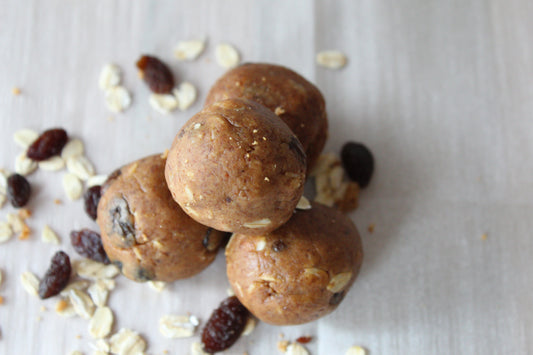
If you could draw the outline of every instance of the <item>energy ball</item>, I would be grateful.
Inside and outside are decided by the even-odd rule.
[[[207,96],[206,105],[228,98],[241,98],[253,100],[267,107],[283,120],[291,129],[300,141],[307,156],[308,172],[312,169],[325,144],[328,133],[328,124],[324,98],[317,87],[295,72],[283,66],[260,63],[248,63],[231,70],[221,77],[212,87]]]
[[[363,254],[360,236],[353,222],[346,216],[334,208],[313,202],[310,210],[297,210],[291,219],[284,225],[271,233],[253,236],[233,234],[226,248],[227,275],[235,294],[246,308],[264,322],[275,325],[293,325],[313,321],[333,311],[343,299],[356,278],[362,262]]]
[[[207,106],[188,121],[178,133],[168,154],[165,172],[167,184],[174,198],[188,215],[200,223],[222,231],[255,234],[265,233],[276,229],[290,218],[302,194],[305,180],[306,160],[301,144],[286,124],[265,107],[250,100],[228,99]]]
[[[199,224],[189,217],[172,198],[165,181],[164,170],[166,159],[159,155],[153,155],[126,165],[111,175],[103,186],[101,198],[98,205],[97,222],[100,228],[103,245],[109,259],[120,267],[123,274],[130,279],[137,281],[159,280],[168,282],[193,276],[208,266],[215,258],[218,248],[227,234]]]

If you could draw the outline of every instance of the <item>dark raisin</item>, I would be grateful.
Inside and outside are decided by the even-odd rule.
[[[276,252],[280,252],[286,249],[287,247],[287,245],[282,241],[280,240],[276,240],[272,245],[272,250]]]
[[[345,291],[341,291],[333,294],[329,302],[330,305],[337,305],[342,301],[344,297],[346,292]]]
[[[83,229],[79,231],[71,231],[70,236],[71,243],[77,253],[92,260],[106,264],[109,264],[110,262],[106,253],[103,247],[100,235],[96,232],[89,229]]]
[[[249,313],[248,311],[234,295],[225,299],[218,308],[213,311],[202,332],[202,343],[205,351],[211,353],[222,351],[227,349],[235,343],[244,329]]]
[[[113,260],[112,263],[113,264],[118,268],[119,268],[119,269],[121,272],[123,268],[123,264],[122,262],[117,260]]]
[[[210,252],[216,251],[218,249],[228,240],[232,233],[225,233],[215,230],[209,227],[206,231],[204,238],[202,242],[203,246]]]
[[[7,196],[13,207],[17,208],[25,206],[29,200],[31,193],[31,187],[29,183],[25,177],[21,175],[17,174],[12,174],[7,180]]]
[[[86,213],[95,221],[97,217],[97,211],[98,203],[101,197],[101,186],[98,185],[90,187],[85,193],[84,196],[84,208]]]
[[[136,244],[135,235],[134,218],[130,211],[129,206],[126,200],[122,198],[115,198],[112,202],[109,209],[110,216],[113,224],[112,227],[112,231],[120,236],[123,240],[126,246],[131,246]]]
[[[136,280],[139,281],[143,282],[150,281],[155,279],[155,274],[151,271],[147,269],[140,267],[137,270],[135,277]]]
[[[350,179],[358,183],[361,188],[368,186],[374,169],[374,159],[372,154],[367,147],[360,143],[348,142],[343,147],[341,151],[341,159],[345,170]]]
[[[39,295],[42,300],[58,294],[67,286],[71,272],[71,267],[70,260],[67,254],[62,251],[58,251],[52,258],[50,266],[45,275],[39,284]]]
[[[174,77],[167,65],[157,58],[152,56],[143,55],[137,62],[136,65],[140,71],[140,75],[147,84],[152,92],[162,94],[170,93],[174,86]]]
[[[63,129],[50,129],[42,133],[30,146],[27,151],[27,157],[35,161],[40,161],[45,160],[53,156],[60,154],[68,139],[66,131]]]
[[[303,164],[306,164],[306,155],[302,146],[300,142],[296,137],[297,136],[292,136],[290,141],[289,142],[289,149],[293,150],[296,153],[298,161]]]
[[[296,339],[296,340],[298,343],[305,344],[309,343],[312,339],[312,337],[310,336],[301,336]]]

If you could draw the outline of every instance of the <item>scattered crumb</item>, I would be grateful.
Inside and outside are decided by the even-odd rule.
[[[31,233],[31,229],[26,225],[24,225],[22,226],[22,230],[20,233],[18,237],[19,240],[24,240],[28,239]]]
[[[0,304],[1,306],[4,302],[4,298],[1,296],[0,297]]]
[[[483,240],[483,241],[487,240],[488,236],[485,232],[483,235],[482,233],[481,240]]]
[[[285,113],[286,112],[285,109],[284,109],[280,106],[276,107],[276,108],[274,112],[277,116],[279,116]]]
[[[115,119],[115,117],[113,116],[108,116],[107,119],[109,122],[113,122]]]
[[[54,204],[59,205],[63,204],[62,203],[62,200],[60,199],[55,199],[54,202]]]
[[[62,299],[61,300],[57,302],[55,309],[56,312],[60,312],[64,310],[68,307],[68,302],[66,300]]]
[[[17,96],[21,94],[21,89],[17,87],[13,87],[11,91],[13,95]]]
[[[287,340],[281,340],[277,342],[277,347],[280,352],[284,353],[286,352],[289,345],[289,341]]]
[[[41,316],[37,316],[36,318],[36,322],[40,322],[42,319],[42,317]]]
[[[47,308],[45,306],[41,306],[40,309],[41,312],[43,312],[47,311]]]
[[[25,208],[23,208],[19,210],[18,213],[21,218],[25,220],[31,216],[31,211]]]
[[[81,339],[82,338],[81,334],[78,334],[74,337],[77,339]]]
[[[375,227],[375,223],[372,223],[368,225],[368,232],[372,234],[374,231]]]

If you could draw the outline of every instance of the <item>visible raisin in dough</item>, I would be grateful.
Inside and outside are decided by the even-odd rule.
[[[248,100],[228,99],[207,106],[188,121],[178,133],[168,154],[165,172],[167,183],[174,198],[187,213],[198,222],[222,231],[258,234],[276,229],[289,219],[302,194],[305,180],[306,160],[301,144],[285,123],[263,106]]]
[[[295,72],[283,66],[261,63],[247,63],[233,69],[224,74],[211,88],[206,99],[206,106],[217,101],[230,98],[241,98],[253,100],[265,106],[281,118],[291,129],[300,141],[307,156],[308,172],[312,169],[325,144],[328,133],[328,124],[324,98],[317,87]]]
[[[127,277],[136,281],[158,280],[163,281],[172,281],[192,276],[203,270],[214,260],[218,247],[222,243],[225,233],[214,230],[198,223],[185,214],[172,197],[167,187],[164,176],[165,159],[157,154],[131,163],[114,172],[103,186],[102,196],[98,205],[98,222],[105,251],[112,262],[120,266],[123,274]]]
[[[253,236],[233,234],[226,248],[227,274],[235,294],[247,309],[264,322],[276,325],[284,325],[299,324],[315,320],[333,311],[343,299],[357,276],[363,259],[363,252],[360,236],[353,222],[346,216],[334,208],[312,202],[312,208],[308,210],[297,210],[289,221],[278,229],[268,234]]]

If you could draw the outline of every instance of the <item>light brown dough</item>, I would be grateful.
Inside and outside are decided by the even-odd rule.
[[[189,277],[198,273],[208,266],[214,259],[218,248],[226,234],[200,224],[189,217],[172,198],[165,181],[164,175],[165,159],[157,154],[131,163],[116,171],[103,186],[102,196],[98,204],[97,221],[100,228],[104,248],[110,260],[119,266],[126,277],[136,281],[158,280],[163,281],[172,281]]]
[[[291,129],[299,139],[307,156],[308,172],[311,170],[323,149],[328,135],[328,124],[324,98],[317,87],[295,72],[283,66],[261,63],[247,63],[230,70],[215,82],[208,94],[206,100],[206,105],[228,98],[241,98],[253,100],[265,106],[281,118]]]
[[[252,236],[241,234],[233,234],[226,248],[227,276],[236,295],[246,308],[264,322],[276,325],[284,325],[299,324],[315,320],[331,312],[338,306],[355,280],[361,266],[363,255],[361,240],[358,231],[351,220],[336,209],[312,202],[312,208],[308,210],[297,210],[289,221],[278,229],[268,234]]]
[[[205,108],[189,120],[178,133],[168,154],[165,174],[170,191],[183,210],[200,223],[222,231],[258,234],[273,230],[289,219],[302,194],[305,180],[306,159],[301,145],[289,128],[270,111],[257,103],[248,100],[230,99],[217,102]]]

